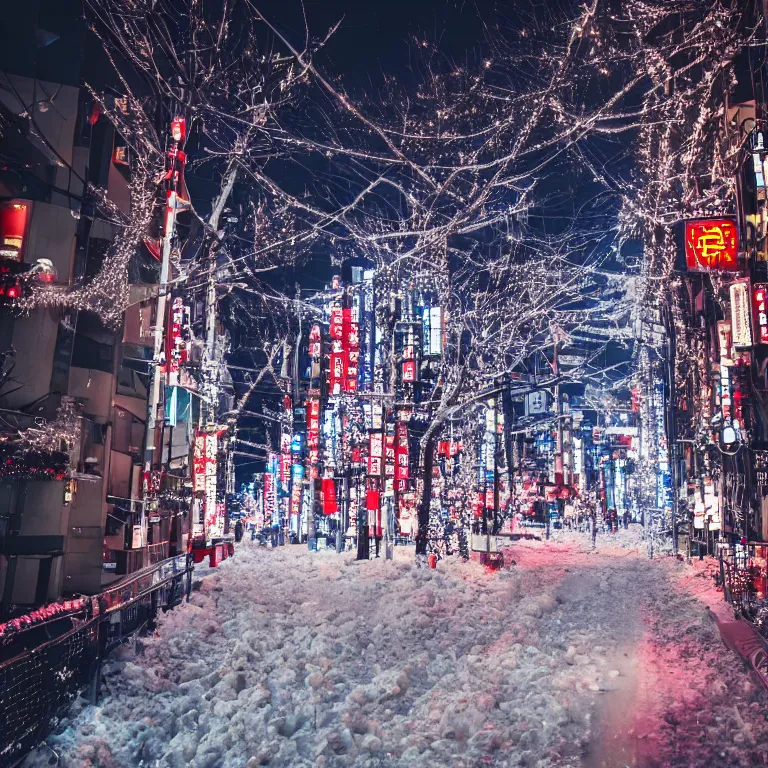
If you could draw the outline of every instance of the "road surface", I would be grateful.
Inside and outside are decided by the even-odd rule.
[[[104,698],[96,708],[81,703],[43,747],[26,761],[26,768],[49,765],[54,752],[63,768],[239,768],[265,765],[281,767],[458,768],[677,766],[768,766],[768,699],[737,658],[723,645],[705,607],[718,598],[705,571],[670,559],[649,561],[632,531],[599,538],[597,552],[590,552],[588,542],[562,534],[553,542],[519,542],[506,555],[516,563],[497,573],[487,573],[475,562],[441,561],[436,570],[414,568],[412,549],[398,549],[395,561],[355,562],[352,553],[308,552],[301,546],[272,551],[243,542],[234,559],[205,574],[190,603],[164,617],[156,634],[123,651],[105,666]]]

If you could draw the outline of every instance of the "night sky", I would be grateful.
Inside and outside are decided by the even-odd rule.
[[[495,24],[498,20],[495,0],[480,0],[474,3],[461,0],[307,0],[304,4],[311,35],[322,37],[336,22],[342,23],[330,40],[320,62],[327,74],[341,74],[350,88],[379,86],[382,71],[403,76],[407,73],[410,61],[409,42],[414,36],[440,42],[442,48],[451,57],[459,59],[472,54],[484,37],[484,24]],[[301,3],[296,0],[268,0],[257,4],[264,14],[275,20],[282,31],[290,33],[292,41],[302,42],[304,33]]]

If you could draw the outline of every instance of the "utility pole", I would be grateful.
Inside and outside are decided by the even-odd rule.
[[[186,201],[179,195],[182,189],[184,165],[186,157],[183,151],[183,146],[186,136],[186,123],[184,117],[175,117],[171,124],[171,145],[167,153],[168,161],[166,199],[161,255],[161,266],[155,324],[152,378],[148,402],[144,452],[144,487],[140,523],[144,531],[148,497],[151,493],[150,476],[156,449],[162,451],[162,446],[156,447],[157,416],[161,398],[161,387],[164,375],[161,364],[163,359],[168,292],[168,287],[170,276],[170,259],[175,237],[176,219],[177,212],[186,206]],[[163,460],[161,454],[157,460]]]
[[[205,299],[205,345],[203,359],[203,379],[204,383],[203,398],[201,405],[201,427],[206,428],[214,427],[216,405],[215,388],[215,344],[216,300],[215,276],[216,268],[216,245],[213,241],[208,251],[208,264]]]
[[[559,335],[554,335],[553,372],[558,379],[555,385],[556,427],[555,475],[555,483],[557,486],[557,479],[559,474],[561,484],[564,480],[563,444],[562,408],[561,395],[561,388],[559,380],[558,345],[559,339]]]
[[[493,483],[494,481],[493,496],[494,511],[493,522],[493,531],[494,535],[498,532],[499,508],[500,504],[499,483],[499,448],[498,425],[498,394],[494,399],[494,417],[493,421],[494,427],[494,448]]]
[[[667,307],[667,314],[666,376],[668,381],[667,393],[667,424],[669,459],[671,471],[672,493],[672,502],[671,519],[673,554],[678,554],[677,510],[679,501],[679,468],[677,458],[677,442],[675,410],[675,385],[674,364],[675,350],[674,323],[671,316],[670,305],[668,302]]]
[[[508,490],[511,497],[514,493],[514,484],[515,452],[514,448],[517,442],[516,437],[513,444],[512,428],[513,424],[513,411],[508,377],[505,375],[502,381],[502,412],[504,424],[503,438],[507,471],[507,478]]]
[[[561,339],[561,330],[556,327],[553,331],[554,350],[553,355],[553,371],[557,379],[555,387],[556,433],[556,442],[554,476],[555,488],[564,483],[563,440],[562,407],[561,387],[559,377],[558,345]],[[545,494],[544,505],[546,532],[546,539],[549,540],[551,525],[550,514]]]

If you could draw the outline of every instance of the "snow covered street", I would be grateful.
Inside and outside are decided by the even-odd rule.
[[[622,531],[614,538],[602,536],[594,553],[580,540],[561,533],[557,541],[516,543],[506,555],[516,563],[498,573],[486,573],[476,562],[440,561],[437,570],[415,569],[412,549],[397,549],[395,561],[355,562],[353,553],[309,552],[302,546],[272,551],[243,543],[234,559],[204,574],[191,602],[164,616],[156,634],[106,664],[103,697],[97,708],[82,704],[40,751],[26,759],[25,768],[50,765],[55,751],[61,766],[76,768],[182,767],[213,768],[331,766],[442,766],[453,768],[481,766],[606,766],[768,766],[767,698],[723,643],[697,592],[711,599],[712,589],[703,573],[670,559],[652,561],[632,548],[637,537]]]

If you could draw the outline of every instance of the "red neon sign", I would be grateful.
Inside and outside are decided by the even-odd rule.
[[[768,284],[762,283],[753,285],[753,293],[752,295],[755,320],[756,334],[757,337],[756,342],[760,344],[768,344]]]
[[[688,269],[692,271],[710,271],[714,270],[729,271],[738,271],[738,232],[735,221],[730,219],[700,219],[685,222],[685,238],[686,260]]]

